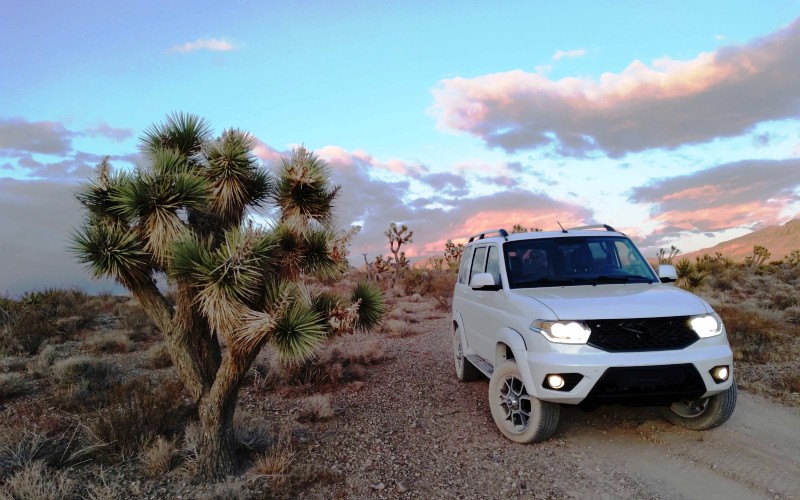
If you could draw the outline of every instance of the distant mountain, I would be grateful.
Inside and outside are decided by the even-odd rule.
[[[753,253],[754,246],[759,245],[766,248],[771,254],[770,260],[782,259],[793,250],[800,249],[800,219],[794,219],[781,226],[771,226],[737,238],[720,243],[712,247],[684,254],[678,254],[674,261],[687,258],[693,261],[696,257],[706,254],[713,256],[718,252],[740,262]]]

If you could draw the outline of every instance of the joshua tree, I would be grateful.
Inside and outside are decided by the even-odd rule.
[[[448,240],[445,244],[444,255],[445,261],[447,262],[449,269],[454,271],[458,269],[459,262],[464,250],[464,244],[460,243],[455,245],[452,240]]]
[[[519,224],[514,224],[511,231],[511,234],[531,232],[541,232],[542,230],[543,229],[534,227],[528,228]]]
[[[753,255],[746,257],[746,263],[756,269],[760,268],[769,258],[772,254],[764,247],[759,245],[755,245],[753,249]]]
[[[389,241],[390,245],[390,249],[394,257],[395,267],[395,282],[399,280],[401,272],[404,266],[402,265],[400,248],[404,244],[413,242],[413,232],[404,224],[398,227],[396,223],[391,223],[385,234]],[[402,252],[402,259],[405,260],[405,254]]]
[[[658,264],[672,264],[673,260],[677,255],[680,251],[675,245],[671,246],[668,255],[665,249],[662,248],[661,247],[657,253]]]
[[[99,164],[96,177],[82,187],[77,197],[86,209],[85,223],[73,236],[73,248],[95,277],[111,276],[131,292],[165,336],[173,361],[188,392],[196,400],[202,431],[199,466],[199,479],[218,479],[233,471],[235,464],[235,438],[232,425],[238,391],[253,360],[264,345],[270,343],[283,359],[301,359],[310,355],[325,336],[352,328],[369,328],[381,320],[383,297],[372,285],[358,285],[350,300],[325,292],[315,297],[303,283],[309,275],[333,279],[346,269],[346,242],[338,238],[332,224],[332,204],[339,188],[330,186],[325,163],[302,147],[280,162],[276,176],[263,169],[251,152],[257,141],[252,135],[232,128],[214,139],[205,120],[192,115],[175,114],[144,132],[140,146],[148,165],[133,172],[112,172],[107,160]],[[276,218],[267,229],[243,223],[250,210],[267,203],[275,207]],[[155,282],[158,276],[166,276],[176,293],[175,307],[170,306]]]

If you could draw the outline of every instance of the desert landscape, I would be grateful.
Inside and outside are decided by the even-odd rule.
[[[235,416],[238,465],[235,473],[222,482],[195,482],[198,431],[191,400],[182,388],[162,337],[135,301],[125,296],[90,296],[76,290],[51,289],[3,299],[0,371],[0,495],[4,498],[310,498],[489,498],[524,497],[694,498],[719,495],[729,498],[796,498],[800,485],[796,472],[800,464],[800,303],[800,261],[783,259],[754,263],[708,255],[687,264],[673,259],[682,276],[680,284],[708,299],[723,317],[735,355],[735,375],[742,392],[732,420],[720,428],[700,434],[670,425],[651,408],[605,407],[590,413],[567,407],[555,437],[544,443],[522,447],[503,439],[492,423],[486,400],[487,380],[462,385],[453,376],[448,299],[455,273],[448,269],[407,268],[393,285],[394,268],[383,274],[371,272],[387,296],[387,315],[373,331],[337,336],[318,348],[314,356],[301,364],[283,365],[267,347],[258,356],[241,391]],[[339,287],[369,278],[363,270],[352,270]]]

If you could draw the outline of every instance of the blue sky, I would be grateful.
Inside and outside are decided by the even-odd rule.
[[[440,252],[444,240],[499,224],[556,227],[555,219],[568,224],[603,222],[625,230],[649,253],[673,243],[686,252],[798,216],[800,156],[800,30],[800,2],[415,2],[80,2],[60,3],[34,1],[3,4],[0,14],[0,237],[5,257],[0,269],[0,294],[50,285],[86,285],[86,275],[63,248],[70,228],[79,224],[80,213],[70,195],[104,154],[119,169],[136,164],[137,140],[143,129],[176,110],[205,116],[218,132],[231,126],[249,130],[262,141],[257,155],[267,163],[301,142],[327,159],[341,188],[340,224],[362,223],[353,254],[385,252],[382,233],[391,221],[406,222],[416,233],[410,253],[421,256]]]

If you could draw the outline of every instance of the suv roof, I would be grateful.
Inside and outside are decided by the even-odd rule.
[[[603,228],[606,232],[602,235],[616,235],[625,236],[624,233],[617,231],[611,226],[603,224],[598,224],[565,229],[558,231],[542,231],[510,234],[503,228],[486,230],[471,236],[468,241],[467,245],[471,245],[483,242],[513,241],[527,239],[554,238],[581,236],[598,236],[598,230]]]

